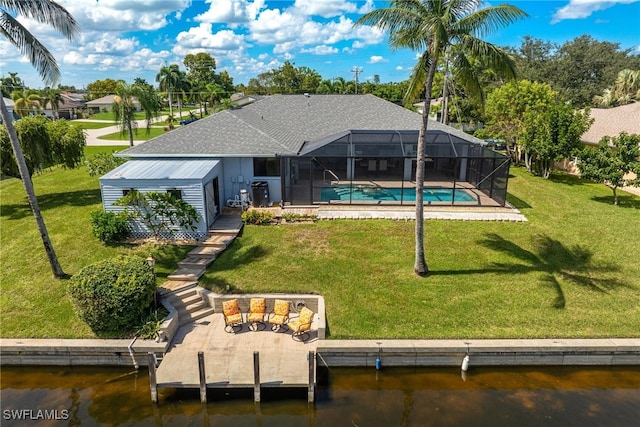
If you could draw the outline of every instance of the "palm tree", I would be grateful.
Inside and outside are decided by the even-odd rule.
[[[24,90],[20,91],[14,91],[11,95],[11,97],[14,102],[14,111],[22,117],[29,115],[29,113],[34,111],[39,112],[42,108],[42,100],[40,96],[36,93],[31,91]]]
[[[169,114],[173,116],[172,101],[172,91],[176,88],[179,83],[180,79],[180,72],[179,67],[176,63],[171,65],[162,67],[156,77],[156,82],[158,82],[160,90],[163,90],[167,92],[168,99],[169,103]]]
[[[225,92],[221,85],[214,83],[210,83],[205,85],[205,94],[207,98],[207,102],[208,100],[213,110],[216,104],[220,103],[222,99],[225,94]]]
[[[613,87],[605,89],[602,96],[594,96],[593,101],[595,105],[603,107],[608,107],[628,104],[634,102],[640,101],[640,70],[635,70],[625,69],[620,71]]]
[[[0,0],[0,32],[8,41],[19,49],[23,55],[27,56],[47,85],[57,82],[61,76],[55,59],[47,49],[23,26],[13,16],[20,14],[53,27],[71,41],[80,30],[74,18],[62,7],[53,1],[47,0]],[[55,277],[60,278],[65,276],[50,240],[38,203],[30,176],[15,128],[2,97],[0,95],[0,113],[6,126],[24,187],[39,230],[48,259]]]
[[[180,119],[182,116],[182,100],[190,89],[191,88],[191,84],[187,77],[187,73],[179,69],[177,76],[177,80],[174,89],[176,90],[177,94],[178,107],[179,111],[178,116]]]
[[[424,218],[423,195],[425,168],[425,152],[426,138],[434,78],[439,60],[444,54],[448,53],[450,71],[461,84],[482,101],[484,99],[478,77],[473,71],[471,64],[473,59],[480,59],[498,73],[507,77],[515,77],[515,63],[508,54],[497,46],[482,40],[480,37],[501,26],[505,26],[528,15],[517,7],[505,4],[480,9],[485,0],[392,0],[389,7],[371,11],[360,18],[355,25],[372,25],[389,32],[389,42],[393,49],[408,48],[422,53],[412,73],[408,90],[405,96],[405,105],[413,101],[416,95],[424,90],[425,98],[425,107],[422,112],[422,124],[419,132],[417,152],[416,187],[415,261],[414,270],[417,275],[426,276],[429,272],[425,257],[424,246]]]
[[[133,134],[137,132],[137,122],[135,119],[135,115],[138,103],[145,112],[146,128],[148,133],[150,130],[151,120],[155,117],[157,117],[160,110],[160,104],[156,91],[149,85],[141,85],[135,84],[129,85],[123,82],[119,82],[116,86],[113,108],[114,118],[123,133],[127,131],[129,138],[130,146],[134,146],[133,139]]]
[[[41,105],[43,109],[46,109],[49,103],[54,119],[59,119],[59,110],[60,106],[63,102],[63,98],[60,90],[55,88],[45,88],[41,93]]]

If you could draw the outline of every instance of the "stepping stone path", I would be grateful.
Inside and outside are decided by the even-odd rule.
[[[205,272],[208,266],[215,260],[217,256],[228,247],[242,230],[243,225],[239,211],[225,211],[215,222],[206,239],[198,243],[196,247],[188,253],[186,258],[178,263],[179,268],[168,276],[168,280],[159,288],[158,292],[163,299],[177,310],[180,321],[180,326],[193,322],[214,312],[213,308],[209,306],[207,302],[203,300],[199,291],[198,280]]]

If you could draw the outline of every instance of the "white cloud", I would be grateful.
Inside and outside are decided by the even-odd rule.
[[[395,70],[400,71],[404,70],[404,67],[399,65],[400,66],[396,66]]]
[[[379,63],[386,63],[390,61],[381,56],[380,56],[375,55],[370,57],[369,61],[366,62],[372,64]]]
[[[188,31],[179,33],[176,38],[176,43],[173,50],[176,54],[183,54],[188,53],[194,50],[203,49],[232,50],[237,49],[244,45],[243,36],[237,34],[230,30],[222,30],[216,33],[212,33],[212,24],[202,23],[197,27],[191,27]]]
[[[551,23],[557,23],[563,20],[572,19],[580,19],[589,17],[594,12],[607,9],[616,5],[617,4],[631,4],[640,0],[569,0],[569,3],[565,6],[557,10],[555,14],[553,15]]]
[[[194,20],[207,23],[219,23],[234,24],[247,23],[254,20],[258,14],[264,7],[265,0],[247,1],[249,0],[206,0],[206,3],[210,4],[209,10],[195,17]]]
[[[345,13],[352,13],[356,12],[357,8],[356,4],[343,0],[296,0],[293,6],[301,11],[303,15],[310,16],[314,15],[326,18],[330,18],[342,15]]]
[[[366,3],[358,9],[358,14],[365,14],[375,9],[375,7],[374,0],[366,0]]]
[[[282,43],[298,39],[300,30],[305,23],[305,19],[301,16],[293,14],[287,11],[282,12],[278,9],[269,9],[261,12],[257,19],[253,21],[249,24],[250,33],[250,38],[260,44],[273,44]]]
[[[325,45],[319,45],[314,48],[308,49],[302,49],[301,52],[304,53],[311,53],[317,55],[330,55],[338,53],[338,49],[334,47]]]
[[[60,4],[67,9],[77,21],[83,32],[103,31],[156,30],[169,25],[168,16],[174,14],[179,18],[178,14],[185,10],[190,4],[191,0],[165,0],[161,1],[147,0],[139,0],[133,1],[121,0],[80,1],[74,0],[59,0]]]

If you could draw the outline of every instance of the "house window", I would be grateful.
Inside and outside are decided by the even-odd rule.
[[[279,159],[274,157],[274,158],[253,158],[254,170],[254,176],[280,176],[280,164]]]
[[[123,197],[128,195],[131,191],[131,189],[123,189],[122,191],[122,195]]]
[[[170,189],[166,191],[174,198],[180,200],[182,200],[182,190],[178,189]]]

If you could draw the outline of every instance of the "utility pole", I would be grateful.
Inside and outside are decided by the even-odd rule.
[[[355,93],[357,96],[358,92],[358,78],[359,74],[363,72],[363,69],[359,67],[353,67],[351,71],[353,73],[354,73],[355,89]]]

